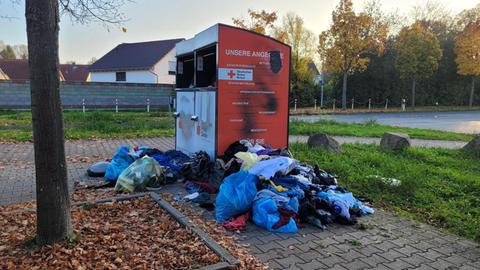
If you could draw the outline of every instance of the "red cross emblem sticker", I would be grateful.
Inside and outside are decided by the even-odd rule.
[[[232,70],[231,69],[227,75],[231,78],[232,78],[237,74]]]

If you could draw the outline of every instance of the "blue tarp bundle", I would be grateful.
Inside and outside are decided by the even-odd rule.
[[[289,222],[285,225],[282,226],[277,229],[273,229],[273,226],[280,221],[280,213],[277,205],[275,201],[271,198],[261,198],[256,200],[253,205],[252,218],[255,224],[268,230],[274,232],[280,232],[297,233],[298,229],[294,219],[290,218]]]
[[[257,189],[256,186],[258,181],[258,177],[245,171],[242,170],[225,178],[223,183],[221,184],[219,192],[216,199],[215,208],[215,214],[217,222],[224,222],[240,214],[247,212],[252,206],[253,199],[257,193]]]
[[[297,196],[290,197],[285,194],[287,193],[280,192],[270,189],[263,189],[257,193],[253,203],[252,219],[257,226],[261,227],[273,232],[286,232],[295,233],[298,229],[295,221],[293,218],[289,218],[288,222],[278,228],[273,228],[278,222],[279,224],[281,214],[279,209],[284,209],[298,213],[299,207],[299,202]]]
[[[131,147],[132,146],[126,145],[125,146],[121,146],[117,151],[113,157],[112,160],[108,166],[104,177],[108,181],[117,181],[119,175],[131,164],[136,160],[136,156],[130,155]]]

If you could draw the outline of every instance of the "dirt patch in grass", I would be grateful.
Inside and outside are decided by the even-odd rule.
[[[194,234],[181,225],[147,196],[143,198],[109,203],[96,204],[91,207],[72,207],[72,224],[75,236],[68,241],[43,247],[38,247],[33,244],[32,237],[35,233],[35,211],[19,211],[20,206],[9,206],[0,208],[0,259],[0,269],[129,269],[133,268],[148,269],[191,269],[219,262],[220,258],[215,254]]]

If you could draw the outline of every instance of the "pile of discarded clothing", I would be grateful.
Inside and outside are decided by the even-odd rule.
[[[154,148],[123,146],[119,148],[110,162],[95,164],[87,172],[92,175],[103,176],[108,181],[115,183],[115,190],[121,192],[134,192],[157,188],[163,185],[182,179],[188,195],[181,197],[177,195],[174,199],[191,201],[209,210],[215,210],[215,219],[229,230],[241,230],[246,228],[249,219],[259,226],[273,232],[297,232],[306,222],[322,229],[328,224],[335,222],[348,225],[356,224],[356,217],[374,213],[373,209],[363,204],[367,199],[354,197],[352,193],[339,186],[335,177],[321,169],[316,165],[312,166],[295,160],[287,149],[273,149],[267,146],[252,143],[246,139],[230,144],[224,155],[213,161],[206,152],[201,151],[189,156],[179,151],[172,150],[164,152]]]
[[[205,152],[199,152],[188,162],[184,164],[181,170],[181,175],[185,182],[185,188],[189,194],[186,198],[203,205],[214,204],[216,220],[231,230],[240,230],[246,228],[247,222],[250,218],[258,226],[274,232],[295,232],[307,222],[324,230],[326,224],[335,222],[348,225],[355,224],[357,217],[373,213],[373,209],[363,204],[364,199],[359,200],[345,189],[338,186],[336,178],[332,175],[322,170],[317,165],[313,166],[296,161],[287,149],[273,149],[258,144],[253,145],[247,140],[242,140],[232,144],[218,160],[212,162]]]
[[[94,177],[104,177],[105,180],[115,185],[115,191],[120,192],[134,192],[155,189],[163,185],[175,182],[179,179],[181,167],[192,158],[179,151],[172,150],[165,152],[145,146],[133,147],[126,145],[119,148],[110,161],[93,164],[87,171],[88,175]]]

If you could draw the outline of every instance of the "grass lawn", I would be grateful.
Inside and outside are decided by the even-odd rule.
[[[480,241],[480,173],[479,159],[465,154],[458,150],[454,150],[427,148],[411,148],[403,152],[384,152],[374,145],[347,144],[343,146],[344,154],[332,154],[319,149],[310,149],[304,144],[297,143],[291,145],[291,150],[296,159],[313,164],[317,163],[322,168],[337,175],[340,183],[358,195],[365,195],[372,199],[375,205],[384,207],[435,226],[445,228],[454,233],[476,241]],[[400,186],[392,186],[380,180],[368,176],[375,175],[395,178],[401,181]]]
[[[121,111],[117,113],[110,111],[88,111],[84,114],[78,111],[64,111],[65,127],[65,135],[67,139],[106,138],[123,138],[169,136],[174,136],[174,119],[164,112],[153,112],[149,113],[136,111]],[[295,121],[290,123],[290,135],[309,135],[322,132],[331,135],[369,137],[381,137],[386,131],[407,133],[413,138],[467,141],[472,139],[473,135],[425,129],[405,128],[379,125],[374,122],[359,124],[341,123],[329,120],[324,120],[314,123],[301,122]],[[31,112],[7,111],[0,111],[0,141],[28,141],[32,139]]]
[[[473,137],[473,135],[427,129],[409,128],[392,126],[380,125],[372,121],[364,123],[342,123],[330,120],[320,120],[322,121],[312,123],[310,122],[294,121],[290,123],[290,135],[311,135],[317,133],[325,133],[331,135],[347,136],[366,137],[382,137],[385,132],[392,132],[405,133],[409,134],[411,138],[426,139],[448,140],[457,141],[470,141]]]
[[[65,127],[65,135],[67,139],[100,138],[123,138],[144,137],[167,136],[173,136],[174,132],[174,120],[165,113],[157,112],[145,113],[147,112],[118,112],[98,111],[88,112],[84,114],[82,112],[64,111]],[[32,139],[31,116],[31,112],[0,111],[0,141],[28,141]]]

